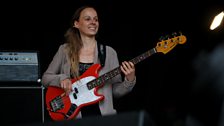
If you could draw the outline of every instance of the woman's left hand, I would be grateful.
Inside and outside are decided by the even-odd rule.
[[[121,70],[125,75],[126,79],[129,81],[134,81],[135,77],[135,67],[133,63],[131,62],[124,61],[123,63],[122,61]]]

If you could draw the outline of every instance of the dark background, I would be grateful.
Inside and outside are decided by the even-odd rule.
[[[41,74],[45,71],[57,50],[59,45],[63,43],[63,36],[69,25],[71,17],[74,12],[79,6],[88,4],[93,6],[97,9],[100,21],[100,25],[99,36],[105,45],[109,45],[117,51],[120,61],[129,60],[155,47],[161,36],[171,35],[174,32],[180,32],[187,37],[187,42],[182,45],[178,45],[167,54],[156,54],[143,61],[136,65],[137,84],[131,93],[119,99],[115,99],[115,106],[119,112],[139,110],[146,110],[158,125],[183,125],[189,120],[189,116],[207,125],[215,125],[219,120],[221,108],[221,97],[210,93],[209,86],[205,89],[203,84],[197,85],[195,81],[200,73],[195,68],[195,62],[199,55],[203,53],[209,53],[224,40],[223,22],[218,29],[211,31],[209,29],[210,23],[215,15],[223,11],[224,5],[222,0],[204,1],[189,0],[171,1],[132,1],[104,0],[85,0],[63,1],[43,1],[33,0],[31,1],[8,1],[0,4],[1,8],[0,14],[1,16],[1,43],[0,50],[23,51],[37,50],[40,55],[40,68]],[[36,113],[36,109],[32,111],[33,105],[23,105],[27,106],[28,110]],[[32,97],[32,102],[38,103],[42,100],[38,97],[36,101]],[[24,122],[35,122],[35,119],[30,121],[24,119]],[[46,121],[50,120],[46,113]],[[13,116],[11,120],[18,120]],[[7,96],[2,96],[9,100]],[[3,121],[9,122],[11,121],[6,121],[4,117]],[[7,114],[7,108],[4,108]],[[33,118],[41,118],[38,116]],[[9,102],[6,99],[5,103]]]

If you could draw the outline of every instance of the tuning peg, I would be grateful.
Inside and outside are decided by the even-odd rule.
[[[170,37],[170,35],[166,35],[165,38],[165,39],[169,39]]]
[[[161,36],[159,39],[159,41],[163,41],[165,39],[164,36]]]
[[[174,32],[173,31],[172,36],[176,37],[178,35],[176,34],[178,33]]]
[[[182,34],[182,32],[180,30],[179,33],[180,37]]]

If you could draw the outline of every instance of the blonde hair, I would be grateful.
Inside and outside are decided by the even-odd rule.
[[[79,76],[79,57],[80,49],[81,49],[83,45],[80,35],[79,29],[78,29],[74,27],[74,23],[75,21],[79,21],[80,15],[83,10],[87,8],[92,8],[94,7],[87,6],[83,6],[79,8],[78,8],[73,15],[71,22],[71,26],[66,32],[64,36],[65,38],[65,42],[67,43],[66,50],[68,54],[70,60],[71,66],[71,74],[73,77],[78,78]]]

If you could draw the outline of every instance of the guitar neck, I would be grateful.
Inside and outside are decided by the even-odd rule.
[[[154,48],[150,50],[130,60],[130,62],[133,62],[131,63],[136,64],[146,59],[150,56],[155,53],[157,53],[156,49]]]
[[[93,80],[88,83],[87,84],[88,89],[90,90],[98,86],[100,86],[106,81],[111,79],[117,75],[121,73],[121,71],[120,67],[121,66],[117,67],[110,71],[98,77],[98,78]],[[158,52],[156,50],[154,47],[153,49],[149,50],[146,52],[130,60],[130,62],[133,62],[131,63],[136,64],[146,59],[150,56]]]

